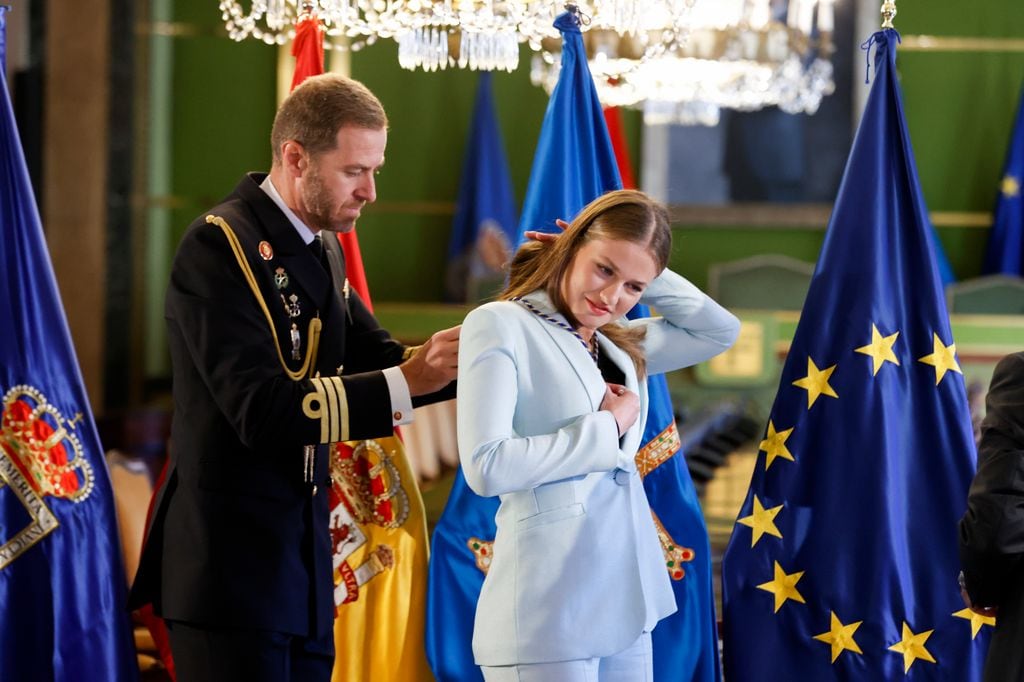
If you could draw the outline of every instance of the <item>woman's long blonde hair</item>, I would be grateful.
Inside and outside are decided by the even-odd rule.
[[[523,296],[540,289],[545,290],[555,308],[574,328],[580,325],[572,314],[563,294],[563,281],[580,247],[595,239],[628,241],[646,248],[656,264],[659,273],[667,266],[671,248],[671,231],[668,212],[662,205],[643,193],[635,190],[619,190],[605,194],[588,204],[554,243],[526,242],[515,254],[509,268],[509,283],[498,299],[507,300]],[[601,326],[600,331],[631,357],[640,378],[645,375],[645,360],[642,347],[645,330],[637,328],[631,329],[616,323]]]

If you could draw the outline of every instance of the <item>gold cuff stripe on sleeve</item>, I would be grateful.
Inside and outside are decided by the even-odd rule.
[[[342,431],[340,422],[344,401],[344,387],[335,383],[335,377],[329,377],[324,380],[323,385],[328,398],[328,409],[330,424],[330,432],[332,442],[347,439],[341,436]]]
[[[350,441],[349,412],[347,402],[347,396],[343,381],[340,376],[333,376],[329,379],[335,384],[339,399],[339,411],[340,433],[339,441]]]
[[[421,346],[410,346],[405,349],[402,356],[402,360],[405,361],[412,357],[414,355],[420,350]]]
[[[340,377],[319,377],[312,379],[314,390],[307,394],[303,401],[303,412],[309,419],[319,419],[321,423],[321,432],[320,443],[330,443],[349,440],[349,420],[345,387]]]
[[[326,416],[329,427],[329,442],[336,442],[339,438],[339,428],[337,402],[338,398],[330,378],[326,378],[320,383],[326,397]]]

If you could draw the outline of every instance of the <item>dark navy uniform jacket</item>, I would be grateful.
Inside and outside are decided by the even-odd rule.
[[[229,197],[191,224],[176,253],[165,305],[173,372],[174,411],[168,475],[158,494],[131,600],[133,607],[152,602],[159,616],[208,626],[257,629],[318,637],[331,630],[334,605],[328,501],[328,442],[383,437],[393,432],[389,391],[381,369],[400,364],[406,347],[390,337],[345,282],[345,264],[339,244],[330,234],[324,242],[330,274],[316,259],[290,222],[259,186],[265,175],[251,174],[244,177]],[[318,316],[322,325],[314,371],[295,381],[285,369],[300,371],[310,343],[309,321]],[[238,240],[234,245],[220,225],[207,222],[207,215],[222,217]],[[317,445],[313,470],[306,474],[304,446]],[[297,340],[299,360],[292,358]]]

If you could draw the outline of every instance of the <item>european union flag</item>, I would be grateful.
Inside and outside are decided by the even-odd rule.
[[[748,494],[726,553],[723,566],[725,673],[730,682],[930,679],[963,682],[980,679],[990,623],[966,610],[958,592],[957,521],[963,513],[976,458],[965,388],[951,331],[895,74],[897,33],[890,29],[874,34],[876,76],[848,162],[816,269],[783,372]]]
[[[655,680],[708,682],[719,678],[716,632],[708,535],[688,472],[675,455],[680,446],[664,376],[648,378],[650,406],[643,447],[637,458],[662,542],[680,611],[659,623],[653,633]],[[520,235],[526,230],[557,231],[555,219],[570,219],[595,197],[622,186],[606,124],[587,63],[577,17],[563,13],[554,24],[563,34],[562,64],[558,83],[551,96],[539,139],[520,225]],[[434,533],[428,606],[428,653],[434,673],[442,682],[482,679],[471,653],[472,622],[495,531],[494,517],[499,501],[476,496],[466,485],[460,469],[443,515]],[[638,306],[629,316],[648,315],[646,307]]]
[[[1004,274],[1024,277],[1024,200],[1021,195],[1024,188],[1024,89],[1021,97],[997,197],[992,228],[989,237],[983,270],[983,274]]]
[[[139,676],[126,608],[126,589],[110,482],[56,286],[15,123],[4,73],[0,68],[0,256],[0,319],[4,322],[0,354],[0,645],[0,680],[134,680]],[[4,8],[0,7],[0,63],[3,57]]]
[[[446,293],[451,302],[475,302],[497,293],[504,284],[504,265],[510,257],[517,223],[512,184],[493,101],[491,72],[482,72],[480,76],[449,248]]]

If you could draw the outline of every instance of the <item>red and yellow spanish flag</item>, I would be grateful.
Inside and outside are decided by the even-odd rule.
[[[336,611],[335,630],[336,655],[332,682],[396,682],[432,680],[424,650],[424,628],[429,544],[423,502],[403,444],[396,429],[394,436],[380,439],[336,444],[330,471],[335,482],[330,492]],[[296,63],[292,89],[308,77],[323,73],[323,31],[315,15],[298,23],[293,49]],[[372,306],[355,231],[337,235],[345,253],[349,282],[372,311]]]

